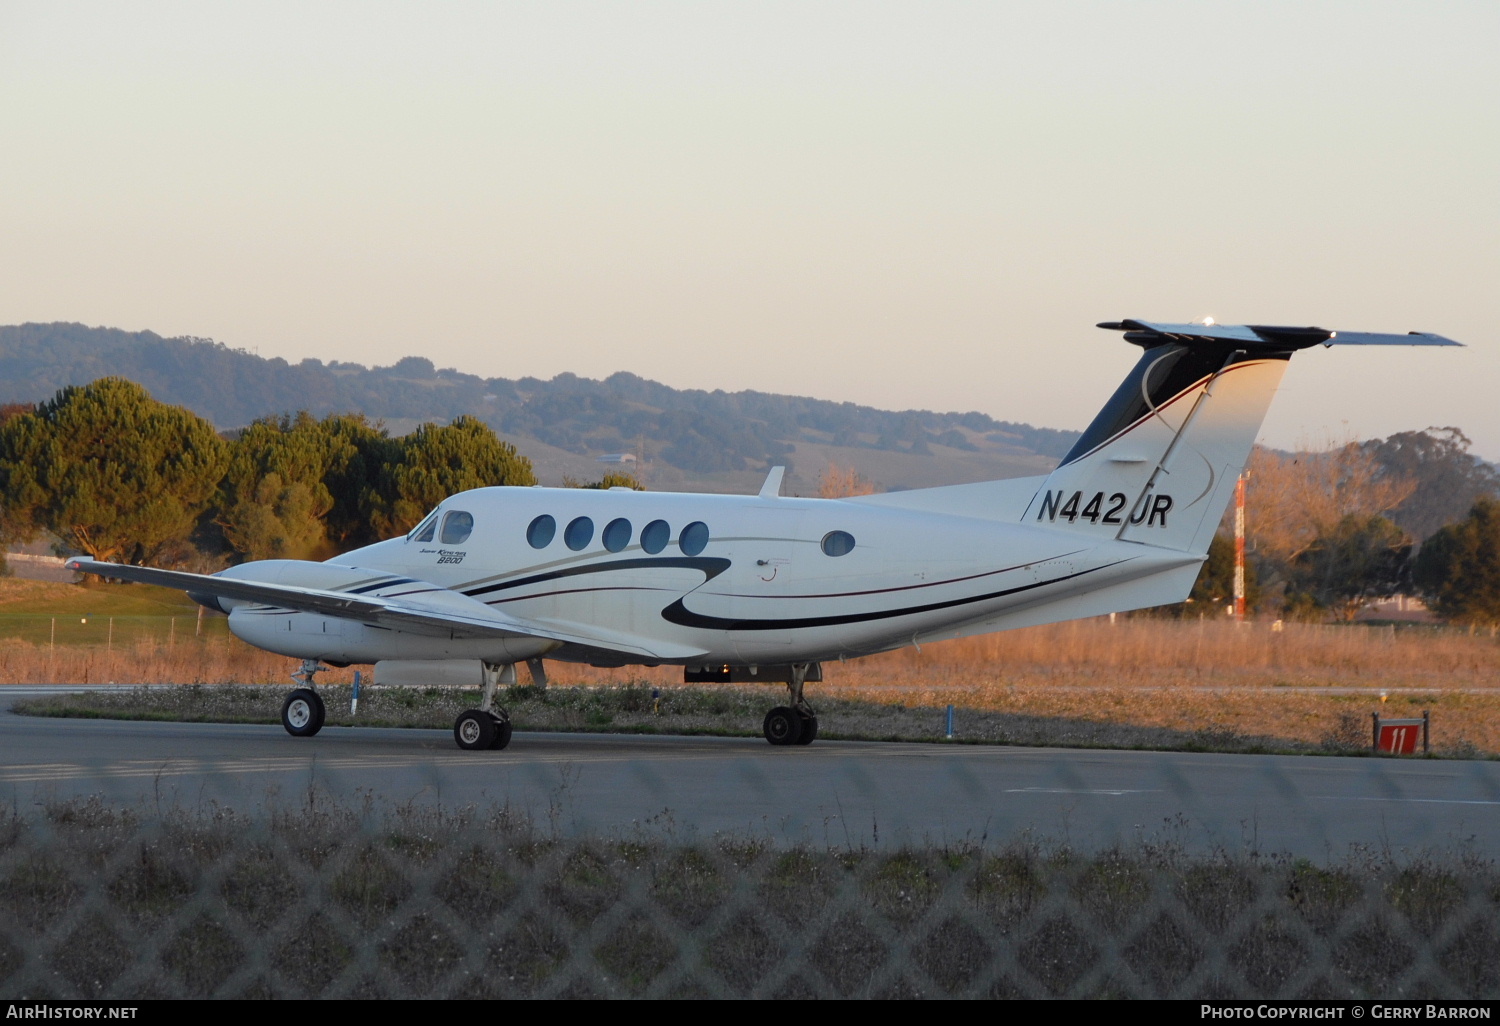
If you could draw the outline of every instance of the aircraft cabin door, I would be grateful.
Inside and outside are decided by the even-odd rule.
[[[803,614],[790,597],[794,594],[798,560],[806,555],[799,550],[807,547],[799,539],[799,529],[805,511],[767,506],[756,510],[752,526],[737,545],[736,563],[740,573],[736,574],[731,605],[734,617],[744,622],[746,628],[735,631],[735,646],[740,657],[749,661],[777,662],[778,650],[792,645],[794,627],[777,625],[784,621],[789,623]]]

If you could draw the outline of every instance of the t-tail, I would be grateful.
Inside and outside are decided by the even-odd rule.
[[[1334,332],[1323,328],[1152,323],[1129,320],[1099,324],[1100,328],[1123,331],[1125,339],[1145,350],[1134,368],[1032,500],[1023,517],[1025,522],[1201,555],[1206,553],[1292,353],[1316,345],[1460,345],[1450,339],[1426,333],[1388,334]]]

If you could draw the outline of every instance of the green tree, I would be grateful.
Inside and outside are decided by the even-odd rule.
[[[1450,426],[1395,434],[1386,439],[1363,443],[1363,448],[1374,456],[1387,476],[1416,482],[1416,488],[1388,513],[1390,518],[1415,538],[1427,539],[1444,526],[1462,519],[1479,497],[1500,495],[1500,471],[1469,452],[1471,441],[1459,428]]]
[[[377,541],[380,537],[375,525],[376,515],[387,509],[388,504],[381,491],[387,469],[400,458],[401,440],[389,438],[381,424],[370,424],[362,414],[339,414],[326,417],[320,424],[328,447],[328,466],[323,479],[333,504],[324,521],[325,531],[333,546],[341,550]]]
[[[564,475],[563,482],[563,487],[588,489],[593,490],[606,490],[617,487],[623,487],[641,491],[646,491],[645,485],[632,475],[624,472],[612,471],[603,475],[600,480],[590,483],[582,483],[575,479]]]
[[[13,514],[8,494],[0,490],[0,577],[9,577],[11,573],[5,554],[6,548],[12,541],[27,540],[34,535],[34,530],[23,510],[18,517]],[[35,411],[33,406],[27,403],[0,403],[0,426],[18,416]]]
[[[1166,607],[1167,611],[1176,616],[1225,615],[1224,610],[1232,607],[1234,575],[1234,543],[1233,538],[1217,533],[1211,541],[1208,554],[1186,602]],[[1252,612],[1259,606],[1261,591],[1254,565],[1247,560],[1245,571],[1246,603],[1247,611]]]
[[[1291,564],[1287,603],[1292,610],[1313,608],[1328,610],[1341,620],[1352,620],[1368,600],[1391,596],[1408,586],[1413,545],[1409,536],[1390,520],[1376,515],[1348,514],[1329,530],[1323,531]]]
[[[247,427],[231,445],[228,468],[220,488],[216,521],[233,549],[247,559],[308,558],[327,543],[324,519],[335,504],[327,484],[338,443],[332,433],[305,411],[294,417],[261,419]]]
[[[406,533],[443,499],[457,492],[478,487],[502,485],[528,486],[537,483],[530,463],[483,422],[465,415],[444,426],[423,423],[414,433],[397,440],[397,459],[386,466],[381,491],[382,507],[372,511],[372,521],[379,532],[389,536]]]
[[[1486,497],[1475,501],[1467,518],[1439,530],[1422,545],[1413,574],[1414,582],[1430,608],[1445,619],[1461,624],[1478,625],[1500,625],[1500,501]]]
[[[155,401],[143,387],[118,378],[101,378],[86,386],[69,386],[32,412],[13,417],[0,426],[0,489],[10,518],[32,532],[42,527],[96,559],[140,563],[149,559],[167,545],[187,538],[208,506],[227,467],[227,446],[209,423],[182,408]]]

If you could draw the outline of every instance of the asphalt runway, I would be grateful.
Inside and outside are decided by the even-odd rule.
[[[1360,850],[1399,854],[1465,851],[1500,857],[1500,763],[1359,758],[1257,756],[824,741],[789,750],[748,739],[517,732],[506,751],[477,753],[458,750],[448,731],[329,727],[313,739],[291,738],[278,726],[167,723],[23,717],[7,711],[0,712],[0,799],[26,810],[55,799],[96,794],[121,802],[194,808],[216,802],[248,813],[266,803],[300,804],[312,790],[324,799],[510,808],[549,831],[698,839],[722,833],[763,837],[775,843],[887,847],[909,843],[1004,843],[1021,835],[1091,851],[1114,844],[1173,842],[1193,851],[1224,850],[1336,859]]]

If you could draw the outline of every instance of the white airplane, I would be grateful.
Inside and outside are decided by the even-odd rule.
[[[485,487],[450,496],[405,537],[380,542],[322,562],[267,559],[204,575],[74,559],[67,566],[90,574],[180,588],[204,605],[227,613],[230,631],[253,646],[303,660],[281,714],[285,730],[296,736],[314,736],[325,720],[314,678],[324,665],[375,664],[376,682],[478,684],[482,705],[459,714],[453,733],[461,749],[504,748],[512,736],[509,716],[494,703],[496,685],[515,682],[518,662],[544,685],[543,658],[597,665],[684,665],[687,682],[786,682],[790,701],[766,714],[763,734],[772,745],[808,744],[819,730],[803,685],[821,680],[821,664],[925,642],[1179,602],[1189,593],[1290,355],[1312,345],[1459,345],[1438,335],[1339,333],[1317,328],[1105,322],[1145,352],[1058,468],[1049,475],[830,500],[781,497],[782,468],[775,467],[754,496],[514,487]]]

